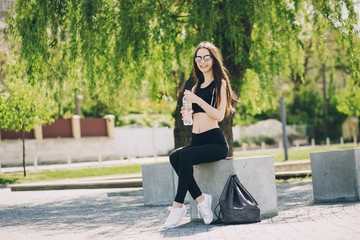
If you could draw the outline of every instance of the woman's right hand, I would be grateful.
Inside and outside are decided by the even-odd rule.
[[[181,107],[182,120],[184,120],[185,115],[184,108],[185,107]]]
[[[182,120],[184,120],[185,116],[186,112],[185,114],[184,107],[181,107]],[[193,113],[193,110],[191,110],[191,117]]]

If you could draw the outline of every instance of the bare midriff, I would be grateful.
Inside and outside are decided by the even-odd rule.
[[[202,133],[215,128],[219,128],[218,121],[210,117],[204,112],[198,112],[200,113],[195,113],[193,116],[193,125],[192,132],[198,134],[198,133]]]

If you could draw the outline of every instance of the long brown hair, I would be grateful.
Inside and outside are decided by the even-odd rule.
[[[207,49],[210,53],[213,59],[213,65],[212,69],[213,73],[215,86],[216,90],[216,101],[217,107],[220,103],[220,98],[221,96],[220,91],[222,83],[222,79],[226,81],[226,93],[227,99],[225,115],[226,117],[229,113],[233,113],[235,110],[231,104],[232,100],[237,101],[237,98],[233,91],[229,80],[228,73],[227,69],[223,66],[221,54],[218,48],[209,42],[201,42],[197,47],[194,54],[193,61],[193,71],[195,76],[197,80],[195,87],[195,91],[199,90],[198,89],[204,81],[204,75],[199,69],[195,61],[195,58],[199,49]]]

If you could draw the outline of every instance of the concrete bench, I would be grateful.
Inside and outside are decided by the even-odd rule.
[[[178,183],[178,177],[176,173],[171,166],[170,162],[163,162],[161,163],[146,164],[142,165],[142,175],[143,195],[144,205],[148,206],[155,205],[172,205],[175,197]],[[187,194],[185,198],[185,203],[189,203],[189,194]]]
[[[219,201],[220,196],[227,180],[230,175],[237,174],[240,181],[244,186],[248,190],[258,203],[261,211],[261,217],[263,218],[276,216],[278,214],[277,203],[277,197],[274,165],[273,156],[261,156],[257,157],[236,158],[198,165],[194,166],[194,176],[199,186],[203,193],[211,194],[213,198],[212,207],[213,212]],[[191,220],[198,220],[197,207],[195,202],[191,198],[190,203],[190,212]]]
[[[347,201],[356,201],[360,199],[360,148],[355,149],[351,149],[331,151],[319,152],[310,153],[313,189],[314,202],[324,202]]]
[[[175,172],[168,161],[163,163],[146,164],[142,165],[143,192],[144,205],[171,205],[174,200],[176,190],[177,182],[177,176]]]

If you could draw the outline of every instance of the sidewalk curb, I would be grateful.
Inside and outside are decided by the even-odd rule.
[[[11,189],[11,191],[34,191],[57,190],[84,189],[118,188],[131,188],[135,187],[137,188],[142,187],[142,177],[141,173],[137,173],[137,174],[119,175],[110,176],[92,177],[72,179],[57,180],[55,181],[39,182],[19,184],[9,184],[1,187],[6,187]],[[280,162],[274,163],[275,171],[275,179],[284,179],[300,177],[304,177],[311,176],[310,160],[301,160],[297,161]]]
[[[289,178],[304,177],[311,176],[311,170],[301,170],[297,171],[292,171],[276,172],[275,175],[276,179],[285,179]]]
[[[13,191],[31,191],[54,190],[59,190],[82,189],[88,189],[111,188],[135,188],[142,187],[142,181],[141,177],[136,179],[113,180],[105,181],[100,181],[80,182],[58,183],[45,183],[23,184],[14,184],[7,186]]]
[[[40,183],[42,182],[23,184],[13,184],[6,186],[12,190],[10,191],[34,191],[57,190],[85,189],[118,188],[142,188],[142,177],[130,177],[128,178],[118,179],[114,180],[110,180],[94,181],[89,178],[88,180],[78,180],[78,179],[73,182],[71,180],[65,181],[59,181]],[[295,171],[279,172],[275,173],[275,179],[284,179],[300,177],[304,177],[311,176],[311,170],[302,170],[300,171]]]

